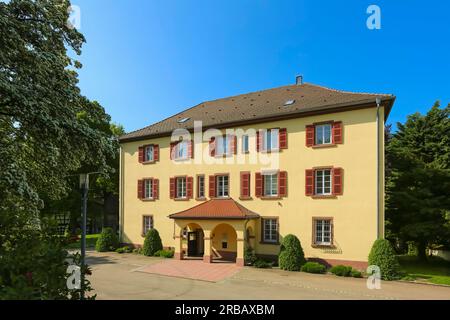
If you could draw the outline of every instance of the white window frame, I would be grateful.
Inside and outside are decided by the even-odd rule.
[[[326,245],[328,246],[332,244],[332,223],[331,219],[316,219],[314,228],[315,228],[315,244],[318,245]]]
[[[144,199],[153,199],[153,179],[144,179]]]
[[[153,217],[152,215],[144,215],[143,218],[143,235],[147,235],[145,234],[150,230],[154,228],[154,224]]]
[[[197,197],[200,198],[205,198],[205,177],[204,175],[201,175],[197,176],[197,181],[198,185],[197,190]]]
[[[183,140],[177,143],[175,147],[175,159],[178,160],[184,160],[189,158],[188,152],[189,144],[188,146],[189,141]]]
[[[176,198],[179,199],[183,199],[187,198],[187,178],[185,177],[176,177]]]
[[[263,242],[268,243],[277,243],[278,241],[278,220],[274,218],[264,218],[262,219],[263,227]]]
[[[324,169],[319,169],[315,170],[314,175],[315,182],[314,187],[314,193],[317,195],[324,195],[324,196],[333,194],[332,193],[332,169],[328,168]],[[329,177],[328,181],[326,180],[327,176]],[[325,189],[329,189],[328,193]],[[327,174],[325,173],[330,172]]]
[[[146,145],[144,149],[144,160],[145,162],[150,161],[148,162],[154,161],[154,145]]]
[[[216,137],[216,155],[219,156],[226,156],[231,154],[230,145],[230,136],[228,135],[223,135],[225,136],[220,136]]]
[[[315,125],[315,145],[327,145],[332,144],[332,133],[333,127],[332,129],[332,124],[328,123],[327,124]],[[329,132],[326,131],[326,128],[329,128]],[[329,139],[329,141],[325,140]]]
[[[266,129],[268,130],[264,131],[263,138],[263,150],[266,151],[278,151],[279,149],[279,129]]]
[[[229,196],[229,176],[227,175],[220,175],[216,176],[216,196],[219,198],[228,198]]]
[[[247,135],[243,135],[242,138],[242,153],[249,153],[249,136]]]
[[[274,197],[278,196],[279,183],[278,174],[279,173],[266,173],[264,174],[263,175],[263,185],[264,183],[263,193],[265,197]]]

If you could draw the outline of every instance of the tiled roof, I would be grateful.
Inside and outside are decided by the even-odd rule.
[[[396,97],[391,94],[358,93],[341,91],[307,83],[299,85],[291,85],[220,99],[202,103],[154,124],[139,130],[128,133],[120,137],[120,142],[132,141],[161,136],[170,135],[176,128],[192,129],[195,121],[202,121],[203,129],[212,127],[223,128],[228,126],[226,125],[264,122],[264,119],[272,119],[290,117],[296,117],[316,113],[331,112],[353,106],[361,106],[369,104],[375,105],[375,99],[380,97],[387,107],[386,113],[388,114]],[[289,100],[292,104],[286,104]]]
[[[176,213],[169,215],[169,218],[176,219],[247,219],[257,218],[260,216],[256,213],[251,211],[232,199],[212,199],[206,202],[205,202],[186,210]]]

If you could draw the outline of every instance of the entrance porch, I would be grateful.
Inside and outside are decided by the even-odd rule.
[[[247,236],[247,230],[255,230],[255,219],[259,218],[259,215],[250,211],[232,199],[213,199],[202,204],[184,211],[170,215],[169,217],[174,220],[174,238],[176,239],[175,254],[175,258],[180,260],[185,259],[201,259],[206,263],[232,262],[239,266],[244,266],[244,255],[245,241],[248,241]]]

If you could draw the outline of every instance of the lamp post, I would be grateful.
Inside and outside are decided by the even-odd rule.
[[[81,275],[80,273],[81,279],[81,295],[80,293],[81,300],[84,300],[85,294],[84,282],[85,278],[85,262],[86,240],[86,233],[87,211],[87,200],[89,185],[89,173],[84,174],[80,174],[80,187],[82,194],[82,219],[81,224],[82,228],[81,241]]]

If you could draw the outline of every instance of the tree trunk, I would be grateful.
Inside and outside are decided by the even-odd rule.
[[[422,241],[417,243],[417,251],[418,259],[421,261],[426,261],[427,259],[426,250],[426,246],[427,248],[426,242]]]

